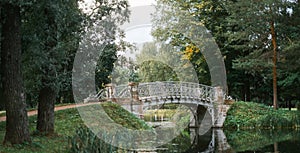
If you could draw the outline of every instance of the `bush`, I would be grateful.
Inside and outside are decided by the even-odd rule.
[[[256,128],[263,129],[268,129],[289,128],[294,128],[298,126],[300,121],[300,116],[298,112],[293,111],[279,110],[275,110],[264,105],[250,102],[235,102],[231,107],[227,114],[227,116],[226,120],[224,124],[224,127],[228,128],[239,129],[252,129]]]

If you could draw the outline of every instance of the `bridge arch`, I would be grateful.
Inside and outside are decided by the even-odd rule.
[[[107,89],[101,90],[97,96],[98,99],[103,99],[113,101],[122,105],[126,105],[130,107],[129,110],[138,114],[143,114],[144,109],[154,106],[158,106],[166,104],[182,104],[190,107],[193,113],[195,120],[195,126],[199,126],[201,122],[199,121],[206,115],[211,116],[211,122],[212,126],[215,126],[219,117],[219,107],[223,102],[223,94],[221,89],[219,88],[188,82],[164,81],[166,82],[154,82],[134,84],[116,86],[112,85],[107,86]],[[205,112],[205,114],[202,113]]]

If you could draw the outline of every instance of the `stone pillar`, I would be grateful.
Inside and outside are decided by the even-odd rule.
[[[131,112],[135,111],[133,109],[134,105],[133,107],[133,102],[135,105],[135,110],[136,108],[135,112],[138,113],[140,118],[143,118],[143,102],[139,100],[138,85],[140,85],[136,82],[131,82],[127,85],[130,87],[131,100],[130,107]]]
[[[222,105],[224,102],[224,93],[222,87],[218,86],[219,87],[215,87],[215,101],[218,105]]]
[[[139,101],[138,90],[138,83],[134,82],[131,82],[127,85],[131,87],[130,88],[131,98],[132,98],[136,101]]]
[[[115,90],[115,85],[113,84],[106,84],[105,87],[107,91],[107,98],[106,96],[107,100],[111,100],[114,101],[115,96],[114,98]]]
[[[222,152],[226,152],[231,153],[229,152],[234,152],[228,142],[226,136],[223,131],[222,129],[215,129],[213,132],[215,133],[217,140],[217,145],[216,149],[218,149],[215,151]]]
[[[223,121],[220,120],[222,116],[222,109],[224,101],[223,92],[223,91],[222,87],[218,86],[219,87],[215,87],[215,91],[214,104],[213,115],[214,113],[213,126],[216,127],[221,127],[223,126],[223,122]],[[221,122],[222,122],[222,123],[219,123]],[[220,124],[221,124],[222,124],[221,126]]]
[[[216,98],[215,111],[216,117],[214,125],[214,127],[218,128],[222,128],[225,120],[226,120],[227,115],[227,111],[230,109],[230,105],[226,105],[224,102],[224,96],[223,91],[221,87],[217,87],[216,90]]]

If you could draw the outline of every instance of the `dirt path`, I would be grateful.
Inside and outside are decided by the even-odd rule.
[[[98,104],[96,103],[92,102],[94,103],[87,103],[73,104],[62,106],[57,106],[55,107],[55,111],[63,110],[71,108],[80,107],[89,105]],[[28,111],[28,116],[32,116],[37,114],[37,110],[31,110],[33,111]],[[4,117],[0,117],[0,122],[5,121],[6,121],[6,116],[2,116]]]

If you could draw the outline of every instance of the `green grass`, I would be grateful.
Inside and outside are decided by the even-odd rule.
[[[110,103],[103,103],[102,106],[105,111],[109,117],[119,124],[126,128],[133,129],[144,129],[146,130],[151,128],[142,120],[141,120],[134,115],[133,115],[129,112],[118,105],[114,103]]]
[[[227,117],[225,122],[224,125],[225,128],[244,129],[268,129],[291,128],[295,128],[299,127],[300,123],[300,115],[299,111],[278,110],[274,110],[271,108],[262,104],[255,103],[249,102],[235,102],[231,107],[227,114]]]
[[[36,123],[37,116],[30,116],[29,120],[32,142],[31,144],[26,144],[11,146],[4,146],[0,142],[0,153],[41,153],[68,152],[69,148],[69,138],[73,136],[78,128],[84,126],[84,125],[77,108],[71,108],[73,109],[68,109],[55,112],[55,128],[56,134],[52,136],[44,136],[34,135],[35,131]],[[114,119],[116,123],[123,124],[127,123],[124,126],[131,128],[138,128],[136,129],[144,128],[148,129],[149,128],[145,123],[129,113],[119,106],[115,104],[109,103],[103,103],[102,105],[105,110],[110,117]],[[0,122],[0,141],[4,140],[5,130],[5,122]],[[84,108],[88,108],[97,106],[97,104],[92,105],[81,107]]]
[[[147,121],[154,121],[155,119],[155,114],[156,116],[156,117],[158,120],[162,118],[170,120],[174,115],[176,113],[176,109],[159,109],[155,110],[147,110],[144,114],[144,120]]]
[[[16,145],[12,147],[13,146],[3,146],[1,142],[0,146],[0,152],[3,153],[8,153],[13,152],[23,153],[34,152],[38,153],[43,152],[65,152],[67,151],[68,141],[68,136],[72,136],[75,132],[77,127],[78,127],[83,124],[83,123],[80,117],[76,108],[72,108],[74,109],[69,109],[61,111],[57,111],[55,114],[55,126],[56,134],[48,137],[46,136],[31,135],[32,140],[31,144]],[[35,132],[36,121],[37,115],[29,117],[29,123],[31,133]],[[0,140],[4,140],[5,130],[5,122],[0,122]]]

